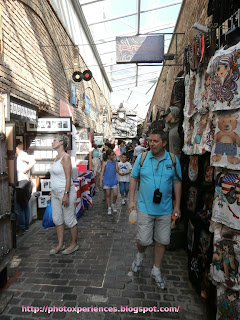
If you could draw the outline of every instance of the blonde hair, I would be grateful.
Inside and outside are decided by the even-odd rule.
[[[69,138],[68,135],[59,133],[59,134],[56,135],[57,140],[59,141],[63,141],[63,145],[65,151],[69,142]]]

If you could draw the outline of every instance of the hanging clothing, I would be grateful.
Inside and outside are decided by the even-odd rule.
[[[214,142],[211,154],[211,164],[214,166],[223,167],[234,170],[239,170],[240,166],[240,110],[233,112],[215,113],[216,117],[216,127],[214,137]]]
[[[240,233],[219,223],[212,222],[211,229],[214,233],[214,250],[212,258],[212,262],[210,266],[210,270],[209,277],[214,285],[220,284],[235,291],[240,291],[240,278],[239,269],[240,257],[239,253],[240,239]]]
[[[190,117],[195,113],[197,112],[196,104],[195,99],[195,94],[196,80],[197,80],[196,76],[196,72],[194,72],[190,70],[190,76],[188,73],[185,77],[185,105],[183,110],[184,112],[184,116],[189,118]]]
[[[217,312],[216,319],[222,320],[229,319],[235,320],[240,320],[240,312],[239,314],[240,306],[240,301],[238,293],[236,291],[232,290],[218,284],[217,289]]]
[[[226,50],[222,49],[218,50],[208,63],[207,73],[211,75],[211,82],[209,92],[209,105],[210,111],[225,110],[230,110],[239,108],[240,102],[240,92],[239,88],[240,84],[240,41],[237,45],[233,46]]]
[[[223,172],[224,171],[217,172],[217,176],[216,180],[214,201],[213,206],[213,211],[212,220],[223,224],[231,228],[236,230],[240,230],[240,172],[238,171],[234,172],[233,170],[232,172],[228,170],[229,171]]]

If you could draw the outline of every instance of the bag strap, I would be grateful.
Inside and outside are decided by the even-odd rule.
[[[181,181],[181,179],[179,175],[178,174],[176,167],[176,156],[172,153],[169,152],[170,157],[173,164],[175,170],[175,174],[179,181]]]
[[[142,153],[140,161],[140,166],[141,168],[147,156],[148,152],[149,151],[146,151],[142,152]]]

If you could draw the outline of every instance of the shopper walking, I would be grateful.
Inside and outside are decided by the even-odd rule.
[[[118,177],[120,192],[122,200],[121,202],[123,206],[124,205],[125,205],[127,200],[129,189],[130,174],[132,170],[132,166],[127,160],[127,154],[125,153],[123,153],[121,157],[121,161],[118,163],[119,171],[119,175]]]
[[[99,178],[101,170],[101,154],[98,148],[97,144],[93,144],[92,159],[93,170],[95,178],[95,191],[99,191],[98,188],[99,182]]]
[[[114,158],[116,158],[115,154],[112,149],[108,149],[106,153],[107,161],[104,161],[102,167],[100,179],[100,187],[104,187],[102,188],[106,190],[106,201],[108,206],[108,210],[107,214],[110,215],[112,214],[111,209],[112,208],[113,212],[117,212],[116,205],[117,196],[118,192],[118,182],[116,174],[116,172],[119,173],[119,169],[117,164],[114,160]],[[111,205],[111,189],[113,193],[112,207]]]
[[[36,161],[26,153],[23,149],[23,143],[19,140],[17,140],[16,143],[17,168],[17,181],[18,179],[16,190],[16,200],[17,222],[17,235],[22,235],[26,230],[28,232],[30,215],[29,200],[31,196],[31,191],[30,170],[34,165]]]
[[[154,264],[150,275],[155,279],[157,286],[162,289],[166,288],[166,284],[161,274],[160,268],[165,250],[165,246],[170,243],[171,223],[171,217],[173,213],[179,218],[181,214],[180,209],[181,187],[181,182],[176,175],[175,168],[169,153],[164,149],[167,143],[167,133],[162,131],[154,130],[150,135],[149,143],[150,149],[144,162],[141,164],[141,155],[137,158],[131,174],[129,190],[129,212],[136,208],[134,201],[134,192],[138,177],[140,177],[140,187],[138,197],[138,210],[137,223],[138,227],[137,242],[138,252],[135,260],[132,264],[132,271],[135,272],[141,271],[145,248],[152,243],[153,235],[155,242],[155,247]],[[176,156],[176,171],[181,178],[181,170],[179,161]],[[174,188],[176,203],[174,209],[172,205],[172,188]]]
[[[56,254],[60,251],[62,251],[62,254],[70,254],[74,252],[79,249],[79,245],[77,243],[77,235],[78,231],[77,227],[76,210],[76,203],[77,197],[75,189],[73,183],[71,175],[72,171],[71,160],[69,155],[65,151],[68,143],[68,139],[67,135],[58,134],[54,139],[52,144],[52,148],[57,151],[57,155],[53,164],[50,169],[51,179],[51,195],[52,213],[53,221],[56,226],[57,237],[58,239],[58,244],[55,248],[50,251],[50,255]],[[70,229],[71,237],[71,241],[70,245],[66,249],[63,241],[64,237],[64,224]]]
[[[140,154],[145,151],[146,151],[146,148],[141,145],[140,140],[137,145],[135,147],[133,155],[134,157],[134,162],[139,155]]]

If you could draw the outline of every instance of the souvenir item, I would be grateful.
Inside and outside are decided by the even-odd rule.
[[[183,122],[184,140],[184,145],[182,151],[183,149],[184,154],[188,155],[192,155],[193,153],[193,139],[194,123],[194,119],[193,117],[191,118],[185,118],[184,122]]]
[[[199,222],[195,218],[195,228],[192,226],[194,235],[195,236],[191,235],[191,242],[194,238],[193,244],[188,242],[188,248],[191,247],[191,251],[189,253],[189,259],[188,263],[189,271],[189,278],[191,282],[195,287],[197,291],[202,297],[206,299],[208,295],[210,284],[208,277],[209,269],[211,261],[212,255],[212,246],[213,248],[212,241],[212,235],[204,228],[199,229]],[[191,223],[190,222],[189,227]]]
[[[205,113],[207,114],[200,114],[200,113],[195,116],[194,123],[193,143],[193,146],[194,154],[201,154],[205,153],[208,148],[206,144],[207,140],[207,135],[210,130],[211,119],[209,116],[209,112]]]
[[[214,231],[214,249],[210,271],[209,277],[214,285],[221,284],[235,291],[239,291],[240,289],[239,261],[240,261],[240,233],[220,224],[215,224]]]
[[[196,76],[196,82],[194,98],[195,106],[197,112],[202,114],[206,114],[209,110],[209,106],[208,102],[209,98],[209,92],[211,80],[211,75],[205,72],[204,73],[200,72]]]
[[[193,183],[196,179],[197,181],[198,175],[198,168],[199,170],[198,161],[199,163],[198,158],[198,156],[194,155],[192,156],[190,156],[189,166],[188,169],[188,174],[189,178]]]
[[[213,206],[213,210],[212,221],[219,222],[233,229],[240,230],[240,172],[235,172],[229,173],[220,172],[217,176],[216,180],[215,193]]]
[[[211,193],[211,190],[206,190],[206,191],[202,193],[201,198],[203,206],[198,212],[197,210],[197,215],[199,216],[199,220],[200,218],[204,223],[209,224],[209,220],[211,219],[212,215],[212,205],[214,196],[212,191]]]
[[[217,312],[216,319],[219,320],[232,319],[236,320],[240,320],[240,305],[239,292],[235,291],[220,285],[221,286],[217,286]]]
[[[192,186],[191,185],[187,192],[187,197],[186,208],[189,212],[194,213],[195,213],[195,212],[197,205],[198,195],[198,191],[196,187]]]
[[[205,159],[203,164],[204,176],[204,183],[211,183],[213,182],[213,178],[214,166],[213,168],[210,164],[210,160],[209,157]]]
[[[203,112],[204,113],[208,111],[209,109],[209,95],[211,80],[211,75],[206,72],[205,73],[202,78],[202,81],[203,83],[201,87],[202,91],[201,92],[201,100],[199,110],[199,112]]]
[[[239,108],[240,102],[240,91],[239,89],[240,81],[239,77],[240,73],[240,42],[238,44],[226,50],[222,49],[218,50],[215,55],[211,59],[208,66],[207,71],[208,74],[211,74],[211,82],[209,92],[209,103],[211,111],[224,110],[229,110]]]
[[[204,146],[206,151],[211,152],[213,144],[214,137],[216,126],[216,117],[215,113],[209,112],[209,129],[206,134],[206,137],[205,146]]]
[[[190,76],[188,75],[186,75],[185,80],[185,97],[184,116],[186,117],[190,117],[197,111],[195,101],[195,96],[196,78],[196,72],[190,71]]]
[[[237,170],[240,168],[239,164],[240,162],[240,115],[239,111],[234,113],[226,112],[222,114],[218,114],[217,123],[215,132],[214,137],[214,144],[212,150],[211,160],[211,164],[215,166],[224,167]]]

